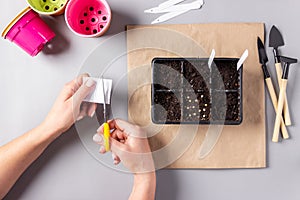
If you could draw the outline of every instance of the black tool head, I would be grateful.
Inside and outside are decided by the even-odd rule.
[[[264,45],[260,38],[258,36],[257,40],[257,44],[259,56],[259,62],[264,65],[265,64],[268,62],[268,58],[266,53]]]
[[[287,64],[290,64],[297,63],[297,59],[293,58],[291,58],[283,56],[279,56],[281,61]]]
[[[293,58],[291,58],[283,56],[279,56],[280,59],[283,63],[284,61],[284,67],[282,75],[282,79],[286,79],[286,80],[288,79],[289,69],[290,64],[297,63],[297,59]]]
[[[269,36],[269,47],[277,48],[281,46],[284,46],[284,41],[282,36],[278,29],[274,26],[272,26]]]

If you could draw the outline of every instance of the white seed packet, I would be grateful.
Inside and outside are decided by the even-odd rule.
[[[104,90],[106,99],[104,100],[103,90],[102,83],[102,79],[100,78],[87,77],[83,77],[83,83],[84,83],[89,79],[91,78],[92,79],[96,82],[96,86],[94,90],[84,99],[85,102],[89,102],[103,104],[106,102],[106,104],[110,104],[111,100],[112,84],[112,80],[110,79],[105,79],[103,80],[104,84]]]

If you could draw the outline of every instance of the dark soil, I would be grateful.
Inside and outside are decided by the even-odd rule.
[[[219,120],[236,121],[240,120],[240,105],[239,94],[236,92],[214,92],[212,96],[212,116],[213,120],[219,121]]]
[[[210,96],[206,92],[203,92],[199,93],[187,93],[183,94],[183,118],[183,122],[192,122],[205,121],[209,121],[210,119],[210,109],[211,105],[210,100]]]
[[[216,59],[210,69],[208,68],[207,59],[178,59],[160,59],[154,60],[153,67],[153,84],[152,89],[153,121],[159,123],[184,123],[208,123],[216,121],[224,121],[228,124],[232,123],[237,124],[241,119],[241,91],[240,78],[241,73],[236,70],[237,59]],[[158,108],[155,104],[161,105],[165,110]]]
[[[155,63],[155,67],[153,73],[155,75],[153,78],[154,85],[155,84],[157,84],[165,87],[171,90],[176,90],[181,89],[181,62],[169,61],[167,62],[159,62]],[[156,89],[164,89],[159,87]]]
[[[154,95],[154,104],[158,104],[162,106],[165,109],[159,109],[158,107],[154,107],[154,119],[159,122],[166,122],[164,121],[170,122],[177,123],[181,121],[181,109],[180,102],[177,97],[173,92],[156,92]],[[168,112],[167,113],[167,114],[164,113]]]
[[[239,87],[239,74],[236,68],[237,63],[233,61],[229,60],[219,60],[221,61],[216,60],[214,61],[216,65],[216,66],[212,67],[212,71],[213,87],[214,89],[237,90]]]
[[[210,71],[208,67],[207,62],[204,62],[200,60],[196,60],[198,61],[184,61],[183,64],[183,75],[186,80],[190,85],[195,92],[204,91],[208,92],[209,91],[210,83],[209,85],[210,79],[209,81],[210,75]],[[189,87],[185,88],[188,89],[188,88]]]

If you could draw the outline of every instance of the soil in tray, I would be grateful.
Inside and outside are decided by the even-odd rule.
[[[240,124],[242,116],[241,93],[241,71],[237,71],[236,67],[238,59],[215,59],[210,71],[207,64],[207,59],[159,59],[153,60],[153,80],[154,84],[152,88],[152,106],[153,104],[152,117],[154,123],[167,123],[171,124],[188,123],[195,124],[200,123],[221,122],[225,121],[226,124]]]
[[[212,96],[212,106],[211,104],[212,110],[212,117],[213,121],[218,121],[226,119],[226,121],[236,121],[236,122],[240,121],[240,102],[239,93],[237,92],[214,92]]]
[[[195,123],[196,122],[203,121],[209,122],[210,118],[210,106],[211,108],[210,100],[210,96],[205,92],[202,92],[198,93],[184,93],[182,97],[183,111],[183,122],[187,122],[187,123],[191,122]]]
[[[181,110],[180,99],[179,101],[180,96],[179,95],[175,95],[175,93],[171,92],[163,91],[165,92],[158,92],[154,93],[154,104],[158,104],[154,106],[153,115],[154,121],[159,122],[166,122],[164,121],[170,122],[177,123],[181,121]]]
[[[187,84],[190,86],[184,86],[184,89],[187,90],[192,89],[196,92],[203,91],[209,92],[210,82],[210,71],[208,67],[207,60],[201,60],[197,59],[199,60],[189,60],[183,61],[183,75],[186,81],[185,85]]]
[[[175,61],[165,61],[157,60],[159,61],[155,62],[155,67],[153,73],[155,76],[153,77],[153,81],[156,85],[156,89],[159,90],[167,88],[171,90],[178,90],[182,88],[181,83],[181,62]]]
[[[217,59],[214,61],[215,65],[212,65],[212,84],[214,89],[224,90],[235,90],[239,89],[240,86],[239,81],[239,72],[236,68],[238,59],[218,60]]]

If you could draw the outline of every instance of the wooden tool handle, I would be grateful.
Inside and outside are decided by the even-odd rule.
[[[267,78],[265,79],[266,83],[266,84],[268,88],[268,89],[273,105],[275,112],[277,111],[277,99],[276,95],[272,82],[271,78]],[[288,139],[289,137],[289,135],[283,120],[282,115],[280,121],[280,126],[282,134],[282,136],[284,139]]]
[[[282,68],[281,63],[275,63],[275,65],[277,76],[277,80],[279,87],[281,86],[282,72],[283,72]]]
[[[276,118],[274,128],[273,136],[272,141],[274,142],[278,142],[279,135],[280,121],[282,114],[284,103],[284,99],[286,91],[287,84],[287,80],[286,79],[282,79],[281,82],[279,97],[277,110],[276,114]]]
[[[291,118],[290,116],[288,103],[287,99],[287,95],[285,92],[284,103],[283,111],[284,113],[284,118],[285,124],[286,126],[290,126],[292,125]]]
[[[289,110],[288,102],[287,100],[287,96],[285,92],[284,103],[284,118],[285,124],[286,126],[290,126],[292,124],[291,121]],[[275,65],[277,74],[277,78],[279,87],[281,86],[281,82],[282,70],[283,72],[282,68],[281,63],[276,63]]]

